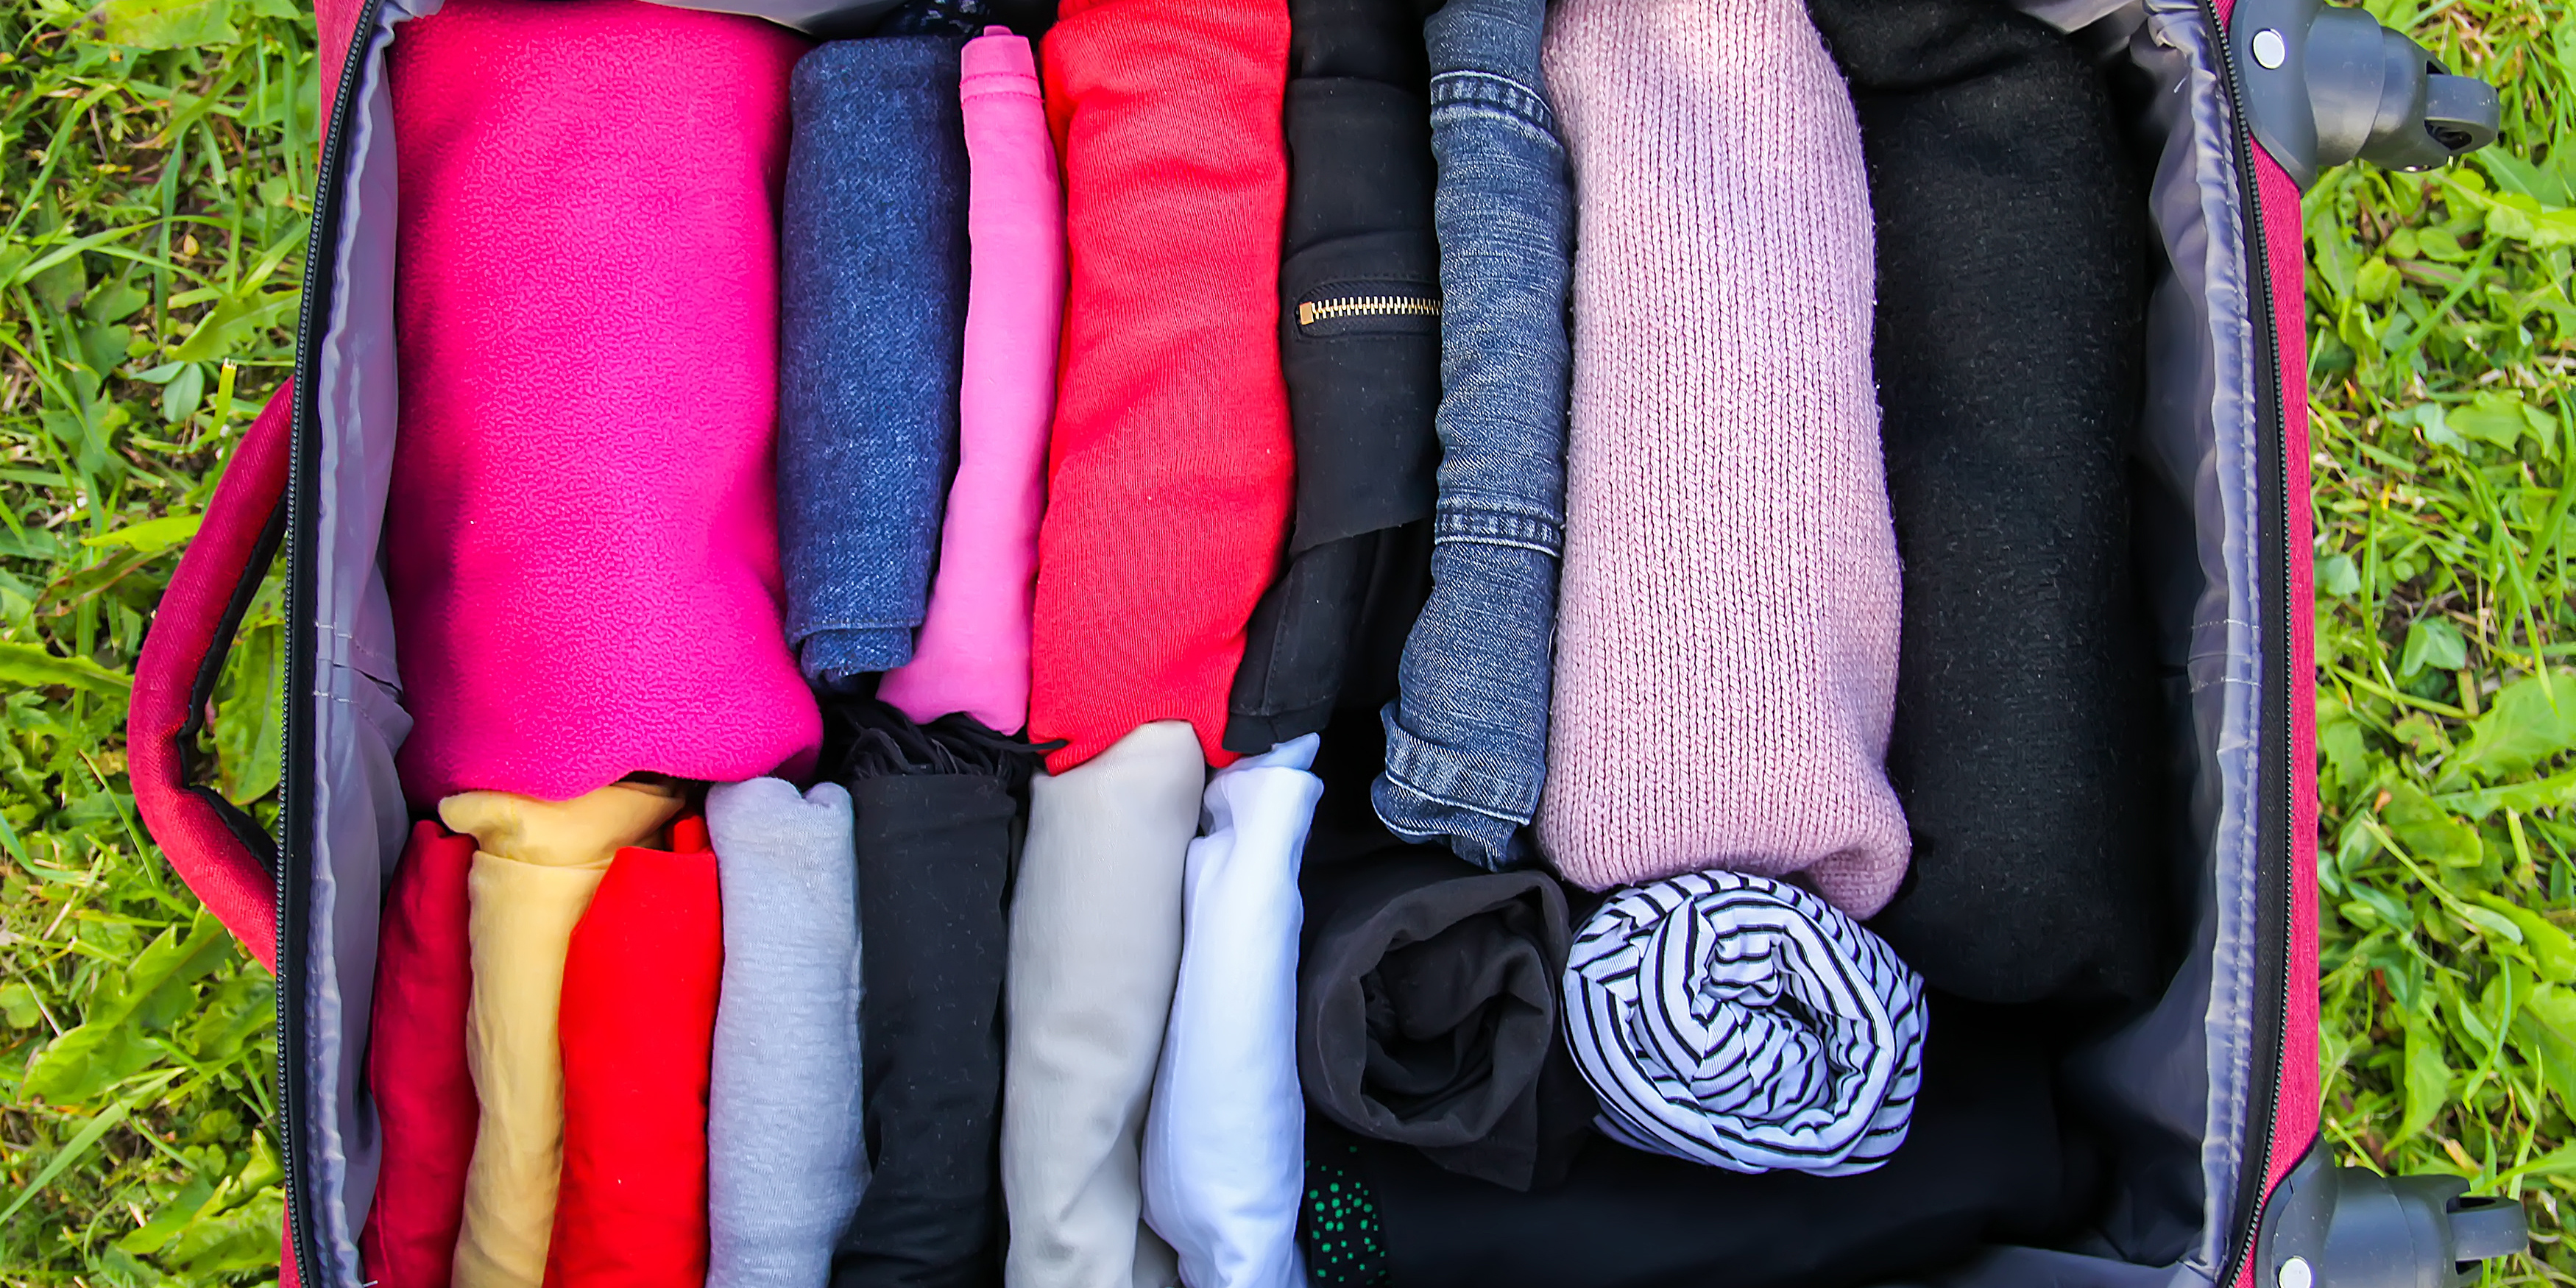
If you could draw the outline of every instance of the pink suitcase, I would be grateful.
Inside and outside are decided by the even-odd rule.
[[[2143,452],[2190,488],[2191,541],[2148,555],[2200,589],[2189,638],[2194,778],[2188,826],[2205,865],[2194,952],[2157,1007],[2077,1058],[2068,1075],[2119,1124],[2114,1207],[2085,1251],[1998,1247],[1941,1283],[2276,1288],[2466,1284],[2481,1261],[2525,1246],[2519,1207],[2465,1197],[2456,1178],[2388,1178],[2332,1165],[2319,1137],[2315,743],[2301,188],[2322,167],[2358,157],[2408,169],[2436,165],[2494,138],[2498,99],[2362,13],[2305,0],[2020,0],[2026,10],[2138,64],[2163,92],[2140,127],[2163,153],[2149,201],[2169,267],[2158,288],[2175,306],[2153,314]],[[328,118],[294,375],[249,430],[165,596],[141,658],[132,706],[131,771],[143,817],[175,867],[253,953],[277,971],[290,1282],[358,1288],[357,1237],[373,1187],[375,1139],[361,1076],[382,884],[408,823],[391,756],[405,728],[377,559],[392,435],[392,138],[384,54],[405,21],[439,0],[318,0]],[[191,754],[235,627],[280,548],[287,556],[288,694],[280,835],[271,837],[202,782]],[[803,21],[833,0],[706,0],[706,6]]]

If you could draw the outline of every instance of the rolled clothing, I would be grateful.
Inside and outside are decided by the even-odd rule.
[[[416,822],[395,873],[379,924],[375,998],[366,1060],[383,1159],[359,1244],[365,1273],[380,1288],[448,1288],[479,1113],[468,1055],[467,1022],[472,980],[468,881],[474,854],[473,838],[451,834],[434,821]]]
[[[1567,532],[1539,846],[1567,879],[1594,891],[1713,867],[1777,877],[1798,871],[1835,906],[1862,918],[1884,906],[1906,871],[1906,822],[1882,767],[1897,676],[1899,564],[1887,503],[1868,353],[1872,283],[1870,200],[1851,100],[1798,0],[1567,0],[1552,11],[1544,56],[1582,201],[1574,273],[1575,336],[1567,472]]]
[[[1310,933],[1300,967],[1298,1058],[1304,1091],[1320,1115],[1357,1134],[1419,1148],[1434,1164],[1508,1189],[1525,1190],[1560,1179],[1595,1108],[1560,1041],[1557,990],[1571,942],[1565,898],[1550,875],[1532,869],[1489,874],[1439,848],[1394,842],[1356,854],[1326,854],[1319,835],[1303,881]]]
[[[844,33],[854,35],[920,34],[927,31],[950,31],[964,39],[997,24],[1035,42],[1054,22],[1056,6],[1054,0],[890,0],[876,0],[891,9],[869,31]]]
[[[1394,697],[1398,657],[1430,589],[1430,524],[1419,522],[1368,532],[1305,552],[1291,560],[1256,607],[1248,632],[1247,653],[1232,690],[1227,739],[1235,751],[1272,745],[1271,732],[1317,732],[1343,704],[1375,710]]]
[[[1209,764],[1233,760],[1221,744],[1248,621],[1273,572],[1290,504],[1292,457],[1275,319],[1286,164],[1280,124],[1289,30],[1284,0],[1205,5],[1191,0],[1065,0],[1042,51],[1046,106],[1065,174],[1070,279],[1033,621],[1031,737],[1065,742],[1047,761],[1058,774],[1082,764],[1144,723],[1180,719],[1193,725]]]
[[[386,580],[412,730],[396,760],[407,796],[418,805],[474,789],[564,801],[639,771],[713,781],[806,770],[819,739],[819,715],[783,638],[773,463],[778,385],[777,191],[788,148],[788,70],[805,41],[760,19],[609,0],[452,0],[405,25],[387,60],[396,158],[394,337],[400,416],[386,468]],[[650,140],[650,147],[600,147],[602,139]]]
[[[1226,746],[1249,754],[1323,728],[1344,697],[1353,652],[1399,648],[1427,589],[1427,552],[1419,540],[1400,541],[1386,530],[1429,522],[1440,447],[1432,425],[1439,397],[1439,262],[1432,230],[1434,167],[1429,141],[1424,49],[1413,0],[1295,0],[1291,5],[1290,73],[1282,117],[1290,170],[1279,282],[1279,345],[1296,456],[1295,509],[1286,565],[1256,608],[1232,691]],[[1376,555],[1393,540],[1425,567],[1389,567]],[[1372,579],[1383,572],[1408,594],[1400,607]],[[1347,696],[1374,709],[1394,694],[1356,691]],[[1360,640],[1364,628],[1386,642]]]
[[[1245,665],[1238,671],[1228,735],[1242,748],[1271,729],[1312,731],[1341,711],[1357,708],[1374,713],[1395,697],[1402,649],[1430,591],[1431,523],[1425,520],[1369,532],[1307,551],[1287,565],[1255,610]]]
[[[476,849],[468,879],[472,982],[467,1020],[467,1056],[480,1111],[452,1270],[455,1288],[536,1288],[544,1279],[563,1155],[565,1107],[559,1012],[568,943],[614,855],[625,847],[652,843],[684,804],[675,786],[620,781],[568,801],[549,802],[498,792],[463,792],[439,802],[439,815],[448,829],[474,837]]]
[[[668,851],[631,846],[617,852],[571,936],[565,960],[559,1027],[564,1074],[564,1155],[545,1281],[552,1288],[702,1288],[706,1266],[706,1118],[708,1067],[722,962],[722,935],[716,872],[703,818],[687,817],[675,822]]]
[[[963,331],[968,281],[968,163],[960,119],[958,42],[947,35],[907,35],[827,42],[798,60],[792,82],[794,128],[781,206],[778,518],[787,592],[786,635],[806,679],[828,690],[908,661],[925,611],[942,502],[957,452]]]
[[[968,232],[970,259],[959,397],[958,464],[947,498],[935,579],[911,661],[883,676],[876,695],[922,723],[958,711],[997,731],[1016,731],[1027,725],[1032,601],[1039,526],[1045,503],[1047,445],[1065,288],[1062,191],[1028,40],[995,28],[964,44],[959,92],[969,175]]]
[[[1009,1230],[1005,1279],[1015,1288],[1169,1288],[1169,1250],[1141,1224],[1139,1145],[1181,959],[1183,886],[1188,849],[1197,829],[1205,771],[1200,741],[1186,722],[1164,721],[1143,725],[1083,766],[1033,781],[1027,834],[1010,910],[1001,1160]]]
[[[1981,0],[1816,0],[1810,11],[1852,86],[1877,214],[1878,282],[1873,361],[1884,407],[1885,469],[1904,574],[1901,658],[1887,768],[1913,832],[1913,880],[1870,924],[1938,988],[1991,1002],[2052,1001],[2092,1024],[2158,996],[2173,964],[2160,701],[2131,559],[2129,455],[2144,394],[2146,206],[2100,73],[2068,38],[2006,4]]]
[[[1423,30],[1424,15],[1438,6],[1430,0],[1291,0],[1289,70],[1292,94],[1298,79],[1348,78],[1411,89],[1419,100],[1430,74]],[[1368,192],[1361,186],[1342,188],[1344,211],[1359,212],[1416,199],[1413,195]],[[1417,225],[1427,231],[1431,176],[1425,170],[1416,189],[1425,221]],[[1301,203],[1292,170],[1290,203],[1293,212]],[[1428,135],[1416,132],[1425,150],[1424,163],[1428,164]],[[1409,166],[1396,173],[1410,178]]]
[[[867,33],[878,38],[899,35],[944,35],[962,43],[976,35],[986,22],[984,0],[908,0]]]
[[[871,1180],[833,1254],[832,1287],[969,1288],[1000,1283],[1002,1196],[997,1153],[1002,1087],[1001,1009],[1007,956],[1007,901],[1023,792],[1039,753],[957,716],[920,728],[885,703],[862,701],[838,706],[829,717],[856,729],[850,750],[831,771],[848,784],[854,803],[863,975],[860,1011],[864,1077],[863,1129]]]
[[[724,910],[724,966],[711,1055],[708,1119],[709,1288],[814,1288],[829,1277],[832,1252],[867,1184],[861,1128],[860,949],[850,797],[843,787],[823,782],[802,795],[784,780],[766,778],[712,787],[706,810]]]
[[[1056,17],[1057,5],[1049,0],[985,0],[984,7],[989,21],[1000,24],[1019,35],[1035,41],[1051,29]]]
[[[1623,890],[1594,912],[1575,937],[1564,976],[1567,1042],[1576,1064],[1601,1100],[1601,1130],[1629,1146],[1735,1171],[1797,1170],[1832,1177],[1879,1167],[1904,1141],[1921,1077],[1926,1018],[1922,980],[1879,939],[1807,890],[1747,873],[1693,873]]]
[[[1884,1167],[1858,1176],[1741,1175],[1597,1140],[1584,1149],[1565,1185],[1542,1193],[1516,1194],[1436,1168],[1411,1149],[1344,1136],[1349,1153],[1319,1142],[1318,1156],[1347,1158],[1352,1215],[1376,1225],[1339,1234],[1359,1252],[1381,1247],[1387,1283],[1411,1288],[1683,1288],[1718,1283],[1734,1288],[1855,1288],[1939,1270],[1971,1256],[1981,1243],[2052,1243],[2093,1213],[2100,1180],[2096,1158],[2080,1137],[2061,1136],[2052,1094],[2054,1059],[2031,1035],[2025,1016],[1988,1012],[1942,998],[1914,1132]]]
[[[1193,1288],[1304,1288],[1306,1273],[1297,1238],[1304,1177],[1305,1118],[1296,1057],[1297,967],[1301,921],[1297,873],[1323,782],[1309,772],[1320,738],[1311,733],[1216,772],[1204,792],[1203,834],[1189,845],[1184,877],[1181,961],[1143,1133],[1141,1171],[1144,1217],[1177,1253],[1182,1282]]]
[[[1405,640],[1398,672],[1399,695],[1384,708],[1386,767],[1371,788],[1375,809],[1391,830],[1412,842],[1443,841],[1468,861],[1493,869],[1527,856],[1521,832],[1538,809],[1544,775],[1559,558],[1563,552],[1568,346],[1566,319],[1573,204],[1563,147],[1539,63],[1546,0],[1449,0],[1423,24],[1430,67],[1431,142],[1438,173],[1433,204],[1442,296],[1441,399],[1434,423],[1440,445],[1429,596]]]

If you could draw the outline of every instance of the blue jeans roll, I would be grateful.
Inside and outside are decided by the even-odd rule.
[[[1451,0],[1424,24],[1431,67],[1431,142],[1437,169],[1433,217],[1443,298],[1441,399],[1434,423],[1443,453],[1437,472],[1430,596],[1408,636],[1398,672],[1399,695],[1382,711],[1388,742],[1386,771],[1372,786],[1373,802],[1389,829],[1410,841],[1444,841],[1461,856],[1490,870],[1523,856],[1519,834],[1535,812],[1543,782],[1558,574],[1563,548],[1569,345],[1565,319],[1571,270],[1572,198],[1566,155],[1539,69],[1545,0]]]

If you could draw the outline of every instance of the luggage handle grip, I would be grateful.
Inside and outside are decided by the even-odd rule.
[[[282,539],[294,400],[291,381],[278,389],[244,433],[155,611],[137,663],[128,719],[128,771],[141,819],[180,877],[253,956],[274,973],[278,965],[277,845],[250,816],[215,789],[194,782],[201,758],[196,746],[231,644]]]

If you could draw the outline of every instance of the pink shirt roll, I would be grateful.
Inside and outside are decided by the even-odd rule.
[[[882,677],[879,695],[918,722],[961,710],[998,732],[1016,731],[1027,723],[1033,590],[1066,273],[1063,208],[1056,158],[1043,110],[1029,41],[996,27],[964,45],[960,96],[970,163],[970,278],[960,403],[960,459],[945,513],[937,574],[912,661]]]
[[[787,76],[807,42],[762,20],[619,0],[449,0],[438,13],[404,23],[388,62],[399,178],[395,320],[401,411],[387,514],[388,577],[406,705],[417,722],[397,761],[408,796],[425,803],[471,789],[565,801],[639,771],[726,782],[810,764],[821,720],[784,642],[773,470],[777,385],[777,200],[788,140]]]

